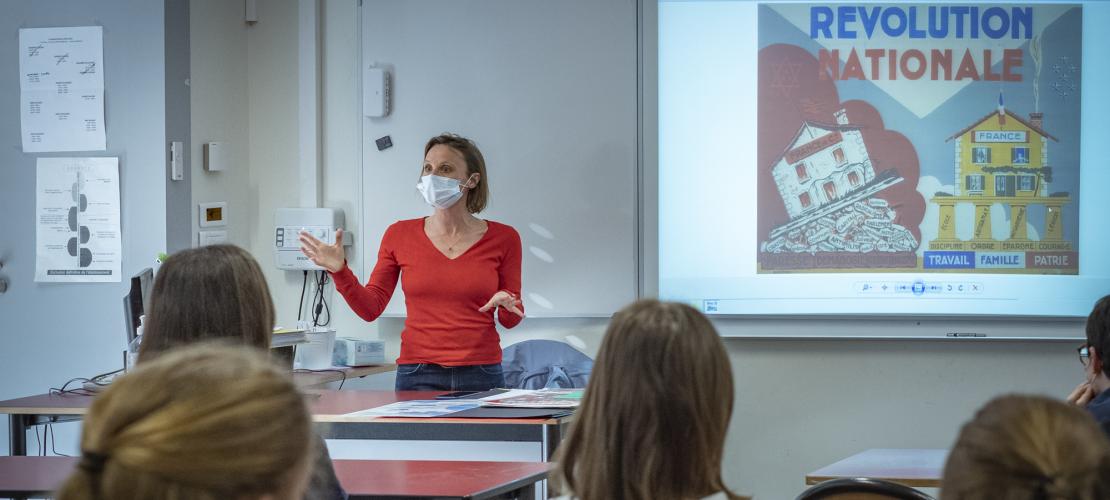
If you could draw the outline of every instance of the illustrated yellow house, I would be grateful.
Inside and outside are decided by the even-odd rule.
[[[1071,201],[1067,193],[1051,193],[1052,167],[1049,161],[1049,141],[1059,141],[1043,129],[1043,113],[1032,113],[1027,120],[1000,106],[997,111],[993,111],[947,139],[954,142],[954,193],[938,193],[930,200],[940,206],[938,238],[929,243],[930,250],[1070,250],[1071,244],[1063,239],[1062,206]],[[995,203],[1009,206],[1010,217],[1009,239],[997,242],[992,236],[990,209]],[[960,241],[956,235],[955,205],[959,203],[969,203],[975,206],[971,241]],[[1039,241],[1030,241],[1027,234],[1027,207],[1034,204],[1043,204],[1046,208],[1045,232]]]
[[[991,113],[948,139],[957,141],[956,174],[964,191],[969,195],[1028,198],[1048,195],[1047,189],[1051,178],[1051,168],[1047,162],[1048,140],[1058,140],[1042,129],[1041,113],[1033,113],[1028,122],[1008,110],[1002,114]]]

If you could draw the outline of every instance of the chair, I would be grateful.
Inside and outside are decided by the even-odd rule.
[[[581,352],[563,342],[548,340],[527,340],[504,348],[502,367],[508,388],[525,389],[558,388],[583,388],[588,381],[589,375],[592,370],[593,360]]]
[[[833,500],[837,499],[898,500],[934,500],[933,498],[913,488],[885,480],[866,478],[840,478],[821,482],[809,488],[799,495],[795,500]]]

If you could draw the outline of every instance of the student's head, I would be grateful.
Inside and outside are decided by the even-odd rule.
[[[1037,396],[1008,395],[997,398],[988,403],[963,427],[944,467],[941,500],[990,500],[994,499],[1033,500],[1092,500],[1107,498],[1106,479],[1110,479],[1108,464],[1110,444],[1091,416],[1083,409],[1049,398]]]
[[[480,150],[472,140],[453,134],[445,133],[429,139],[425,146],[425,155],[421,176],[432,174],[459,180],[464,192],[464,198],[468,212],[475,214],[480,212],[486,207],[489,197],[488,182],[484,158]]]
[[[1100,373],[1110,377],[1110,355],[1110,294],[1097,301],[1086,322],[1086,342],[1089,348],[1090,360],[1088,367],[1089,376],[1096,376]]]
[[[733,392],[731,367],[721,339],[708,319],[690,306],[643,299],[614,314],[599,351],[578,415],[568,438],[559,449],[560,474],[567,490],[582,500],[680,499],[697,498],[725,490],[720,471],[725,436],[731,415]]]
[[[79,465],[58,493],[59,500],[129,500],[167,498],[180,500],[253,499],[300,499],[306,484],[311,461],[310,420],[302,398],[291,380],[254,348],[201,345],[174,350],[144,364],[115,382],[94,401],[84,421],[80,444],[82,455]]]
[[[174,347],[209,340],[221,340],[265,349],[269,347],[275,318],[273,303],[264,277],[258,263],[243,249],[230,245],[214,245],[185,250],[170,256],[159,270],[152,290],[151,310],[146,313],[140,360],[147,361]]]

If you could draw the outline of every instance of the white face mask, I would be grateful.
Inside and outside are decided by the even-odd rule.
[[[446,209],[452,206],[460,200],[463,194],[460,181],[456,179],[434,175],[424,175],[416,186],[426,202],[433,207],[440,209]]]

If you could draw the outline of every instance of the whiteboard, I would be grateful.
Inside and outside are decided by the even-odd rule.
[[[392,113],[383,118],[363,118],[363,216],[358,251],[366,258],[358,278],[365,280],[373,268],[382,233],[394,221],[425,216],[432,213],[415,191],[427,139],[447,130],[476,140],[486,159],[491,198],[481,217],[511,225],[520,233],[523,249],[522,289],[527,315],[535,317],[575,317],[608,316],[637,297],[637,17],[635,1],[451,0],[389,0],[365,2],[362,8],[362,72],[374,66],[387,68],[392,76]],[[404,299],[399,285],[385,313],[389,316],[404,315]],[[394,146],[379,152],[374,140],[389,135]],[[364,100],[370,88],[364,84]]]

